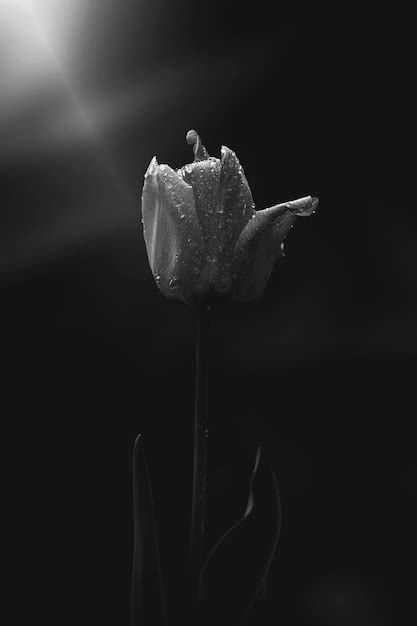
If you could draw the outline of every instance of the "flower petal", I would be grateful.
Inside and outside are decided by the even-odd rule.
[[[203,243],[201,231],[196,213],[193,191],[180,175],[167,165],[158,165],[155,156],[150,164],[146,173],[142,196],[142,210],[145,241],[150,265],[159,289],[167,296],[188,301],[202,270],[203,258]]]
[[[218,205],[221,164],[220,160],[213,157],[203,160],[199,160],[184,166],[179,172],[183,177],[184,181],[190,185],[193,191],[196,211],[203,236],[206,253],[208,255],[214,251],[218,233],[219,221],[219,214],[222,209]]]
[[[197,213],[203,236],[206,262],[199,286],[200,292],[212,287],[221,294],[230,290],[231,284],[231,269],[234,246],[243,228],[254,212],[252,195],[242,168],[234,152],[228,148],[223,146],[221,150],[221,161],[213,157],[186,165],[181,171],[185,181],[192,185]]]
[[[298,216],[305,216],[313,214],[318,204],[318,199],[308,196],[297,200],[277,205],[271,208],[255,212],[241,233],[234,249],[232,275],[233,280],[232,297],[236,301],[254,300],[262,295],[276,260],[278,256],[283,256],[283,242],[290,229]]]
[[[221,246],[223,223],[223,209],[219,201],[219,190],[221,170],[221,163],[219,159],[212,157],[205,160],[196,161],[183,167],[181,173],[185,181],[192,186],[194,197],[196,212],[203,236],[205,264],[203,273],[199,283],[198,291],[202,293],[210,289],[214,285],[218,267],[219,250]]]
[[[254,205],[252,195],[242,167],[235,153],[223,145],[221,151],[221,174],[219,186],[219,204],[222,208],[222,225],[221,246],[219,252],[220,262],[216,285],[218,291],[229,291],[231,287],[231,273],[233,250],[242,230],[254,213]]]
[[[221,158],[222,168],[220,186],[221,186],[222,200],[225,216],[226,238],[227,244],[234,247],[242,229],[254,213],[254,204],[250,188],[241,165],[235,153],[224,145],[221,149],[222,160]]]

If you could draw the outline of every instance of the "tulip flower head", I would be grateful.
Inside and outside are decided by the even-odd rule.
[[[318,204],[318,199],[309,196],[257,211],[243,169],[234,152],[225,146],[221,147],[221,159],[209,156],[196,132],[191,129],[186,137],[188,143],[194,147],[194,162],[176,170],[165,164],[159,165],[154,156],[146,172],[142,195],[142,217],[145,242],[150,266],[159,289],[167,297],[179,299],[191,304],[197,301],[210,302],[219,298],[235,301],[249,301],[259,298],[263,293],[276,260],[283,255],[283,242],[297,217],[313,214]]]

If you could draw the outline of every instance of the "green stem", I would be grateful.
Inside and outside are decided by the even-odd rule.
[[[189,562],[191,581],[191,602],[194,609],[198,607],[200,592],[200,580],[204,543],[207,476],[208,419],[208,306],[204,305],[197,310],[196,374],[194,437],[194,461],[192,507]]]

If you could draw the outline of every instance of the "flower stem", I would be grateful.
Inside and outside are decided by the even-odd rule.
[[[208,321],[209,307],[202,304],[197,310],[196,372],[194,436],[194,460],[192,506],[189,563],[191,583],[191,602],[194,609],[198,607],[200,592],[200,580],[204,543],[207,476],[208,419]]]

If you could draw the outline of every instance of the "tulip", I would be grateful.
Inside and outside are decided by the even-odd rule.
[[[142,218],[145,242],[150,266],[159,289],[166,296],[184,301],[195,306],[197,327],[195,393],[193,486],[189,554],[185,575],[189,586],[190,623],[201,623],[202,612],[207,606],[207,585],[213,589],[219,592],[212,605],[215,615],[224,600],[224,585],[215,583],[220,579],[217,567],[223,568],[222,557],[236,553],[236,545],[241,544],[240,551],[246,549],[245,543],[258,518],[263,533],[269,522],[270,531],[260,542],[256,536],[253,548],[259,567],[243,592],[229,601],[229,615],[238,616],[258,591],[266,575],[275,550],[279,532],[279,496],[275,478],[269,481],[272,488],[272,507],[262,510],[255,496],[258,514],[247,520],[254,503],[252,494],[243,522],[234,526],[219,544],[219,559],[213,551],[203,569],[207,475],[209,335],[208,321],[210,304],[214,301],[248,301],[259,298],[263,293],[277,258],[283,256],[283,242],[298,216],[314,214],[319,199],[308,196],[256,212],[251,192],[242,167],[233,151],[226,147],[221,147],[221,159],[210,157],[196,132],[191,129],[185,137],[194,150],[194,162],[175,170],[165,164],[159,165],[154,156],[146,172],[142,195]],[[133,604],[135,611],[143,610],[136,600]],[[240,561],[229,565],[235,567],[241,568]],[[155,558],[155,543],[150,553]],[[154,558],[153,573],[158,571]],[[157,597],[160,587],[158,583],[155,587]],[[145,606],[150,606],[154,593]]]
[[[318,204],[318,199],[310,196],[279,204],[263,210],[255,210],[251,192],[243,170],[234,152],[225,146],[221,147],[221,159],[209,156],[196,132],[192,130],[187,133],[187,142],[194,147],[194,162],[176,170],[165,164],[159,165],[155,156],[146,171],[142,196],[142,209],[144,237],[150,266],[159,289],[166,296],[190,303],[211,301],[220,297],[235,301],[249,301],[259,298],[263,293],[277,258],[283,256],[284,239],[298,217],[313,214]]]

